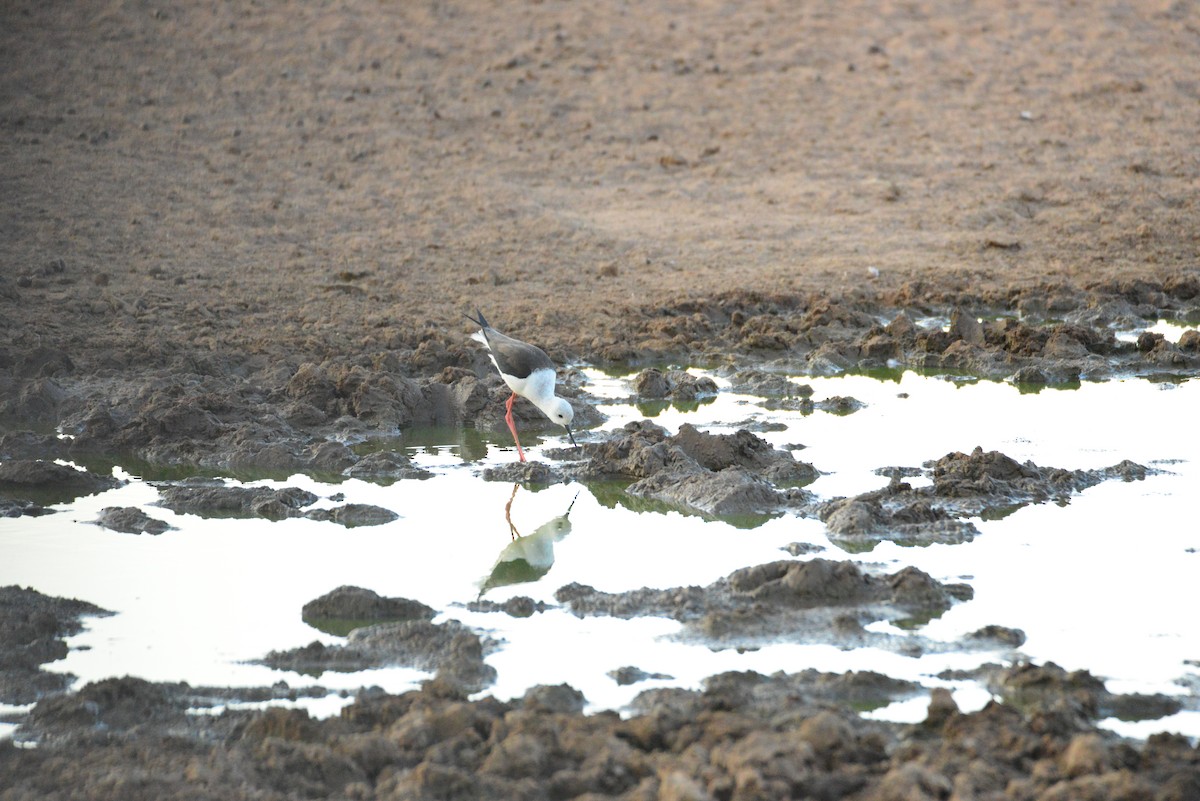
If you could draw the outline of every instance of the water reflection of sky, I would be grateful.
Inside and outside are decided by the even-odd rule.
[[[520,618],[465,610],[514,547],[505,506],[518,533],[533,535],[570,509],[568,530],[559,527],[528,552],[543,563],[521,583],[496,582],[485,597],[498,602],[519,594],[552,604],[555,589],[573,581],[608,591],[708,583],[739,567],[787,557],[780,549],[793,541],[824,545],[830,558],[848,558],[828,541],[819,521],[784,515],[750,528],[644,505],[616,503],[612,488],[560,485],[534,490],[478,479],[479,468],[508,462],[515,454],[502,437],[444,428],[400,440],[434,478],[382,486],[352,479],[332,486],[298,475],[283,484],[395,510],[401,518],[384,526],[351,528],[308,520],[209,520],[153,506],[158,490],[141,481],[64,506],[52,516],[0,520],[0,582],[89,601],[120,614],[90,620],[66,659],[50,667],[89,680],[125,674],[204,685],[313,684],[351,690],[370,684],[401,692],[423,676],[403,669],[306,677],[248,663],[271,650],[339,640],[301,622],[302,605],[342,584],[425,602],[505,643],[489,660],[500,676],[491,693],[508,698],[537,683],[571,682],[597,707],[620,707],[647,686],[696,686],[703,677],[726,670],[875,670],[953,689],[965,709],[981,707],[987,694],[972,684],[942,682],[932,677],[947,668],[966,670],[1002,655],[952,653],[910,658],[875,650],[780,644],[745,653],[684,645],[669,638],[679,627],[670,620],[578,619],[561,609]],[[824,472],[808,489],[823,497],[854,494],[885,485],[878,467],[916,466],[955,450],[999,450],[1018,460],[1071,469],[1104,467],[1126,459],[1169,471],[1137,483],[1103,482],[1062,505],[1028,506],[998,520],[976,521],[981,534],[968,544],[908,548],[884,543],[857,557],[890,572],[910,563],[941,579],[970,582],[976,596],[924,627],[922,635],[947,642],[990,623],[1026,631],[1025,655],[1104,676],[1113,692],[1184,692],[1173,680],[1199,672],[1200,632],[1194,624],[1195,582],[1200,566],[1193,497],[1200,482],[1200,380],[1169,384],[1127,379],[1025,395],[1006,383],[952,381],[906,373],[888,381],[858,376],[794,379],[813,387],[815,399],[852,395],[867,406],[851,415],[766,411],[761,400],[724,391],[710,403],[657,410],[654,421],[673,431],[684,421],[715,431],[782,422],[787,428],[759,434]],[[89,524],[105,506],[139,506],[178,528],[159,537],[122,535]],[[613,429],[643,414],[622,400],[632,392],[627,381],[589,370],[584,372]],[[620,688],[606,673],[628,664],[675,677]],[[1184,712],[1164,724],[1200,736],[1198,716]],[[558,436],[529,437],[531,459],[560,444]],[[902,718],[914,715],[911,701],[879,714]]]

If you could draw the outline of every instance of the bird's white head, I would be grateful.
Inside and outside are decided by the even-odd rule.
[[[547,402],[538,405],[550,420],[565,427],[572,446],[578,447],[571,429],[571,424],[574,418],[574,412],[569,402],[562,398],[553,395]]]
[[[574,412],[569,402],[562,398],[558,397],[553,397],[542,409],[549,419],[558,424],[569,428],[574,418]]]

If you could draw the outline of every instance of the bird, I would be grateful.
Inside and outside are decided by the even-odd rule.
[[[540,348],[495,331],[477,308],[475,317],[464,315],[481,328],[473,337],[484,344],[501,377],[512,392],[506,403],[506,421],[514,438],[520,461],[525,462],[526,458],[519,440],[512,412],[513,404],[519,395],[529,400],[552,421],[565,427],[571,444],[578,449],[570,427],[574,417],[574,411],[569,402],[555,395],[556,368],[548,355]]]

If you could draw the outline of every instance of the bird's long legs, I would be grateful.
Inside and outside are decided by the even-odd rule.
[[[506,403],[506,414],[505,419],[513,436],[521,462],[525,462],[526,458],[523,452],[516,430],[512,408],[518,396],[514,391]]]
[[[514,483],[512,493],[505,507],[506,515],[506,520],[510,529],[511,536],[514,541],[521,536],[515,527],[511,519],[511,507],[520,486],[520,483]]]

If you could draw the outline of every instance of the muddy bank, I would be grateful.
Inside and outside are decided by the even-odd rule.
[[[84,628],[80,618],[111,613],[85,601],[48,597],[32,589],[9,586],[0,588],[0,703],[21,705],[32,703],[43,696],[64,692],[74,680],[72,675],[43,671],[42,665],[62,659],[67,655],[66,637],[79,633]]]
[[[314,721],[304,711],[227,712],[217,717],[184,715],[185,701],[166,687],[124,678],[90,685],[67,701],[45,701],[32,712],[28,730],[41,744],[25,751],[0,742],[0,769],[7,778],[0,799],[42,798],[50,788],[72,787],[95,798],[486,798],[536,799],[595,797],[631,799],[696,798],[850,798],[872,801],[901,798],[999,797],[1049,801],[1070,798],[1148,798],[1183,801],[1200,789],[1200,752],[1181,738],[1161,734],[1138,746],[1096,729],[1089,710],[1099,709],[1086,676],[1069,677],[1072,703],[1064,705],[1055,695],[1033,696],[1020,706],[994,701],[977,713],[962,714],[946,691],[934,690],[925,722],[906,726],[865,720],[845,705],[847,699],[871,705],[912,694],[915,688],[875,674],[831,675],[808,671],[798,674],[729,673],[711,677],[701,691],[657,690],[639,695],[636,714],[627,720],[610,713],[584,716],[582,695],[566,685],[532,687],[523,698],[504,703],[487,697],[473,702],[437,682],[401,696],[363,694],[334,718]],[[1020,665],[1005,675],[1015,678],[1031,670]]]
[[[9,372],[0,417],[9,422],[0,444],[0,459],[129,459],[161,468],[184,465],[254,475],[285,476],[299,470],[329,477],[348,475],[395,480],[423,475],[398,452],[363,457],[349,446],[365,440],[397,437],[410,427],[432,425],[470,426],[503,433],[503,401],[509,393],[464,331],[454,327],[430,334],[440,346],[421,349],[421,357],[384,347],[370,356],[334,355],[320,362],[276,361],[271,370],[233,376],[223,373],[149,374],[118,384],[73,369],[27,375]],[[1033,301],[999,309],[981,304],[947,306],[910,298],[906,306],[887,301],[821,297],[765,298],[738,296],[649,310],[628,319],[629,324],[679,332],[655,347],[647,344],[622,362],[627,368],[643,360],[702,361],[728,373],[737,388],[767,397],[769,406],[809,413],[815,406],[800,384],[769,376],[772,370],[820,376],[855,370],[912,368],[1016,382],[1027,389],[1123,375],[1184,377],[1200,370],[1200,335],[1191,328],[1175,344],[1154,333],[1130,342],[1117,340],[1110,325],[1144,326],[1161,317],[1200,316],[1200,279],[1163,284],[1133,282],[1077,293],[1073,322],[1043,320],[1035,314]],[[684,402],[703,397],[716,389],[686,373],[647,369],[633,383],[639,399]],[[584,430],[601,422],[577,373],[565,368],[559,385],[576,411],[577,428]],[[513,410],[523,432],[555,432],[555,428],[523,398]],[[589,363],[614,364],[601,351],[580,351],[572,357]],[[49,427],[61,428],[67,438],[36,433]],[[762,347],[767,331],[775,347]],[[836,410],[854,411],[852,400]]]

